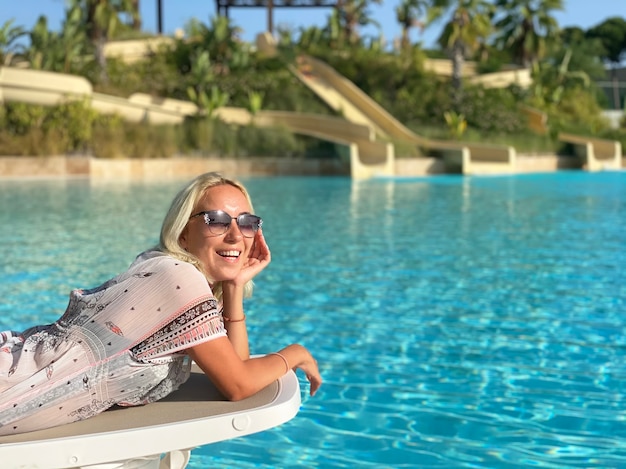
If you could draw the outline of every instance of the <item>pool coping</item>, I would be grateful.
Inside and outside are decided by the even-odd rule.
[[[28,178],[85,177],[92,179],[140,179],[145,180],[188,177],[209,171],[216,171],[235,176],[265,176],[288,175],[316,176],[323,175],[350,176],[349,162],[335,159],[301,159],[281,157],[227,158],[213,157],[181,157],[146,159],[101,159],[83,155],[75,156],[56,155],[41,157],[7,156],[0,157],[0,178]],[[576,158],[551,154],[521,155],[516,157],[516,167],[513,174],[551,172],[563,170],[578,170],[582,168]],[[445,169],[441,161],[435,158],[395,158],[395,175],[399,177],[424,176],[444,174]],[[622,168],[626,168],[626,158],[622,158]]]

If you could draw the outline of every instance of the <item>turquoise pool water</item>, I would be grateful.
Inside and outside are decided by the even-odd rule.
[[[447,468],[507,468],[626,467],[626,178],[626,173],[565,173],[483,178],[445,176],[426,179],[374,180],[356,184],[345,178],[260,178],[247,180],[273,254],[273,263],[258,279],[255,298],[247,305],[253,353],[264,353],[297,341],[315,351],[326,383],[315,398],[305,397],[298,417],[271,431],[194,450],[190,467]],[[94,185],[86,181],[5,181],[0,181],[0,329],[17,328],[55,319],[65,308],[70,289],[94,285],[125,268],[137,253],[155,242],[163,213],[180,183]]]

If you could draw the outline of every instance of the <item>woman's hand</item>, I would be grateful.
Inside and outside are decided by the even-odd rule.
[[[317,362],[306,348],[298,344],[293,344],[280,351],[281,354],[285,356],[289,364],[292,369],[301,369],[305,374],[306,378],[310,384],[310,395],[313,396],[321,386],[322,381]]]
[[[314,396],[317,391],[320,387],[322,383],[322,379],[318,367],[317,362],[311,355],[311,361],[307,363],[300,365],[298,368],[302,369],[305,374],[306,378],[310,384],[310,395]]]
[[[255,235],[253,243],[251,248],[241,270],[235,279],[232,280],[233,284],[238,285],[243,285],[254,278],[259,273],[268,266],[271,261],[271,253],[260,228]]]
[[[248,359],[241,359],[227,337],[218,337],[188,349],[188,354],[198,365],[226,398],[230,400],[238,400],[246,398],[254,394],[285,374],[290,369],[301,369],[305,374],[310,384],[310,394],[314,395],[320,387],[322,382],[317,363],[307,349],[297,344],[292,344],[280,350],[280,359],[275,352],[259,357],[255,357]],[[284,360],[287,360],[287,370]]]
[[[253,244],[249,254],[247,267],[252,267],[257,265],[261,266],[259,271],[266,267],[271,260],[271,256],[269,248],[265,239],[261,227],[255,235]]]

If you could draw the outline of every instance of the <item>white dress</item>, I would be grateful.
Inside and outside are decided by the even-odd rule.
[[[194,266],[156,251],[149,251],[139,256],[126,272],[91,290],[76,290],[71,293],[67,310],[61,318],[53,324],[33,327],[21,333],[0,332],[0,436],[47,428],[91,417],[115,405],[140,405],[158,400],[175,390],[190,376],[190,359],[183,351],[192,346],[226,335],[220,307],[205,278]]]

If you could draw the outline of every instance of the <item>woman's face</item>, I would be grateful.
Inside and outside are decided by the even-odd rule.
[[[239,273],[246,261],[255,239],[243,236],[236,222],[237,216],[244,213],[251,213],[251,208],[245,195],[237,188],[231,185],[224,184],[208,188],[194,209],[193,214],[204,211],[220,210],[225,212],[233,218],[226,232],[218,235],[211,233],[203,216],[192,217],[180,236],[180,245],[200,260],[208,277],[214,282],[234,279]]]

